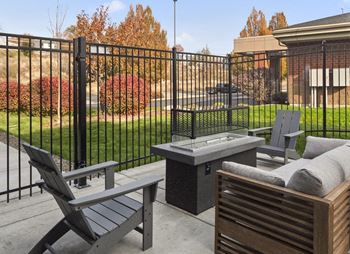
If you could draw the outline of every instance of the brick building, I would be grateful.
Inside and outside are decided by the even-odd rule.
[[[327,106],[338,106],[350,104],[350,13],[339,15],[320,19],[298,24],[274,31],[273,36],[288,47],[287,62],[288,69],[287,86],[289,102],[293,104],[302,104],[316,107],[323,104],[323,76],[325,73],[326,93],[326,100]],[[324,47],[321,46],[324,41]]]

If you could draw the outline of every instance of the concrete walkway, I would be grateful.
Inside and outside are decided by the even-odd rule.
[[[205,254],[213,253],[214,247],[214,208],[208,210],[197,216],[192,215],[170,205],[165,202],[165,182],[163,181],[159,186],[157,199],[154,205],[154,241],[153,248],[145,252],[147,254],[155,253],[160,254]],[[0,202],[0,253],[12,254],[27,253],[36,242],[40,240],[43,235],[62,218],[62,214],[52,196],[46,193],[40,194],[37,187],[32,197],[27,196],[23,196],[21,200],[15,199],[10,201],[10,203]],[[115,175],[115,180],[116,186],[121,185],[148,175],[165,175],[165,161],[161,161],[154,163],[120,172]],[[54,246],[60,253],[83,253],[89,246],[79,237],[73,233],[69,232]],[[143,253],[141,249],[142,243],[140,234],[136,232],[131,232],[120,242],[115,247],[112,253],[125,253],[130,254]],[[104,177],[100,177],[88,182],[92,187],[80,190],[72,188],[76,196],[84,195],[104,190]],[[134,193],[130,196],[141,201],[142,197],[141,193]],[[259,168],[271,169],[270,165],[260,165]],[[20,154],[24,162],[28,159],[25,154]],[[0,165],[5,164],[2,157],[0,157]],[[11,152],[18,153],[14,148]]]
[[[0,142],[0,192],[3,192],[7,190],[7,188],[11,189],[15,189],[19,187],[19,181],[21,186],[26,186],[36,182],[40,177],[39,173],[35,169],[31,169],[28,163],[29,158],[25,152],[19,152],[16,148],[8,147],[9,151],[7,153],[7,145]],[[17,192],[10,193],[10,198],[17,198],[20,192],[16,191]],[[21,195],[28,195],[30,190],[26,189],[21,191]],[[6,200],[7,196],[5,195],[0,195],[0,202]]]

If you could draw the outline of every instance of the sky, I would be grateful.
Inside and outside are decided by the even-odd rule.
[[[196,52],[203,48],[208,46],[212,54],[224,55],[232,51],[234,38],[238,37],[253,7],[262,10],[265,14],[268,21],[275,12],[284,11],[290,25],[311,20],[339,14],[343,12],[350,12],[350,0],[250,0],[177,0],[177,41],[189,52]],[[37,36],[50,36],[49,28],[49,13],[53,15],[58,0],[1,0],[1,7],[0,24],[1,32],[21,34],[26,33]],[[167,31],[169,46],[173,46],[173,0],[59,0],[62,7],[68,10],[64,25],[66,27],[75,23],[77,14],[84,10],[87,14],[92,14],[96,8],[102,5],[108,5],[110,9],[110,17],[113,22],[120,23],[125,17],[131,4],[135,5],[139,3],[150,6],[156,19],[161,23],[163,29]]]

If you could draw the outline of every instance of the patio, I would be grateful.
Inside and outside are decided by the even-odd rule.
[[[198,253],[205,254],[214,252],[214,229],[215,211],[213,207],[197,216],[192,215],[170,205],[165,202],[165,183],[164,181],[159,184],[157,199],[154,205],[154,241],[153,248],[144,253]],[[0,203],[1,207],[0,216],[0,253],[26,253],[62,216],[61,211],[50,194],[46,193],[35,192],[32,197],[23,196],[21,200],[13,200],[7,204],[5,200]],[[115,182],[116,186],[121,185],[148,175],[165,175],[165,161],[160,161],[154,163],[119,172],[115,174]],[[55,246],[56,249],[65,253],[82,253],[87,249],[88,245],[80,238],[75,234],[70,232],[63,237]],[[140,234],[134,231],[121,240],[115,247],[112,253],[143,253],[141,249],[142,240]],[[72,188],[75,195],[79,196],[88,194],[104,189],[104,177],[99,178],[94,178],[88,183],[92,186],[85,189],[79,190]],[[279,165],[269,164],[260,162],[258,167],[264,169],[269,170]],[[131,196],[139,201],[142,198],[141,193],[135,193]],[[23,153],[23,162],[28,157]],[[11,149],[11,152],[17,153],[16,149]]]
[[[59,205],[66,217],[38,246],[52,252],[51,245],[69,227],[84,236],[85,232],[74,223],[84,224],[95,242],[94,249],[104,254],[100,239],[107,235],[105,246],[116,243],[109,253],[143,253],[142,246],[151,247],[150,235],[153,234],[153,246],[144,253],[218,253],[316,254],[345,253],[349,250],[350,172],[349,163],[350,145],[344,143],[350,139],[348,100],[350,70],[346,62],[350,47],[348,36],[344,41],[331,40],[298,47],[293,44],[277,51],[236,52],[225,56],[177,51],[176,47],[162,50],[91,42],[84,37],[64,40],[26,35],[0,33],[2,57],[7,65],[18,62],[17,74],[18,80],[12,84],[7,66],[7,81],[1,85],[7,93],[1,100],[6,103],[0,111],[0,253],[26,253],[63,217]],[[52,163],[51,155],[61,172],[110,161],[118,161],[114,176],[115,186],[122,186],[148,176],[167,177],[168,182],[161,181],[152,211],[148,205],[153,202],[155,182],[137,186],[145,192],[134,192],[129,196],[142,203],[134,215],[126,216],[120,207],[97,202],[104,210],[93,208],[94,220],[82,211],[80,220],[70,214],[72,210],[80,212],[88,202],[100,201],[112,192],[74,203],[65,181],[73,180],[67,176],[60,176]],[[85,253],[90,246],[75,233],[70,232],[52,246],[59,253]],[[266,145],[256,144],[248,149],[249,142],[244,140],[238,145],[228,136],[200,141],[209,147],[204,150],[192,142],[214,133],[241,132],[258,139],[266,138]],[[71,188],[77,198],[107,189],[112,185],[102,175],[88,180],[89,188]],[[154,147],[167,145],[173,141],[185,142],[191,139],[190,148],[178,144],[170,149],[183,149],[168,156],[155,152]],[[30,150],[33,168],[28,165],[29,156],[18,149],[24,142],[47,151],[38,156]],[[42,194],[34,182],[40,178],[34,163],[41,163],[38,168],[46,184]],[[257,151],[259,158],[267,159],[274,158],[274,162],[257,161],[258,170],[254,168]],[[278,172],[266,172],[280,167],[280,163],[287,163],[289,158],[291,163]],[[61,58],[59,67],[51,63],[54,54]],[[120,241],[118,237],[124,234],[125,229],[134,230]],[[112,176],[112,167],[104,167],[106,175]],[[117,190],[113,195],[124,195],[130,186],[123,191]],[[42,47],[42,41],[50,41],[50,48]],[[33,71],[36,62],[40,63],[39,73]],[[194,203],[193,214],[179,208],[188,209]],[[133,205],[123,203],[125,209],[133,210]],[[111,216],[115,213],[124,218],[118,220]],[[85,180],[80,177],[79,186],[85,186]],[[101,234],[91,228],[99,226]],[[121,228],[124,222],[133,226]],[[348,19],[350,14],[344,14],[340,17]],[[52,73],[60,73],[60,77],[53,77]],[[304,154],[300,160],[294,161],[300,154]],[[50,62],[43,69],[42,62]],[[214,175],[217,179],[214,193]],[[336,141],[340,147],[332,147]],[[150,227],[153,215],[153,231]],[[116,238],[112,231],[119,232]],[[57,204],[51,194],[58,199]]]

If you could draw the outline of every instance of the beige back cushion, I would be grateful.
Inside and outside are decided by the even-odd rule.
[[[330,193],[335,188],[344,181],[350,177],[350,146],[344,145],[325,153],[315,158],[294,173],[287,185],[288,188],[312,195],[323,197]]]
[[[222,163],[222,169],[225,171],[241,176],[247,177],[252,179],[261,181],[267,183],[283,187],[285,187],[285,181],[279,176],[278,175],[268,171],[259,169],[258,168],[245,165],[233,162],[228,162],[226,161]]]
[[[324,153],[350,142],[349,140],[328,138],[318,137],[308,136],[306,140],[306,144],[303,156],[304,159],[312,159]]]

